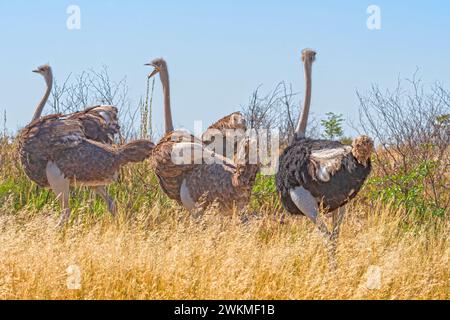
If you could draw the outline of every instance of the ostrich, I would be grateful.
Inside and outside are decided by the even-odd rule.
[[[51,89],[52,73],[48,65],[40,67],[34,71],[44,76],[47,83],[47,91],[36,109],[32,122],[19,132],[19,151],[22,165],[27,176],[41,187],[50,187],[59,198],[61,202],[63,210],[58,226],[63,226],[70,216],[69,199],[69,190],[71,185],[82,185],[94,187],[96,192],[107,202],[108,208],[113,215],[115,214],[115,206],[113,201],[106,192],[105,185],[115,182],[120,168],[129,163],[142,161],[149,156],[154,146],[151,142],[143,140],[136,141],[119,147],[111,146],[112,138],[118,129],[117,118],[117,109],[111,106],[100,106],[91,108],[85,111],[64,116],[58,114],[41,117],[42,110],[46,103]]]
[[[120,128],[118,121],[118,111],[115,106],[107,105],[99,105],[97,106],[90,107],[82,111],[67,115],[66,117],[71,120],[79,120],[88,139],[103,143],[113,144],[115,135],[119,134]],[[43,76],[47,86],[46,93],[37,107],[32,122],[40,118],[44,107],[50,95],[53,83],[53,75],[52,68],[48,65],[43,65],[32,71]],[[113,216],[116,212],[116,207],[114,201],[108,194],[105,186],[98,186],[93,188],[96,194],[102,198],[108,204],[108,209]]]
[[[80,121],[87,138],[102,143],[113,144],[115,135],[119,134],[120,128],[118,121],[118,110],[115,106],[107,105],[100,105],[96,106],[90,107],[82,111],[66,115],[67,119]],[[52,68],[48,65],[43,65],[34,70],[32,72],[42,75],[47,85],[47,89],[43,98],[39,104],[33,117],[33,121],[34,121],[40,118],[44,107],[50,95],[53,83],[53,75]],[[116,207],[113,199],[108,194],[105,186],[98,186],[92,189],[99,196],[107,203],[108,209],[113,216],[116,212]]]
[[[205,206],[216,200],[225,208],[234,202],[240,205],[249,194],[246,190],[253,184],[258,167],[254,165],[236,164],[220,154],[215,153],[208,149],[202,141],[183,131],[174,131],[171,112],[169,75],[166,61],[160,58],[154,60],[146,65],[154,68],[153,72],[149,74],[149,78],[160,74],[164,95],[165,135],[156,146],[153,152],[152,159],[153,167],[163,190],[171,199],[175,200],[182,206],[191,211],[196,208],[200,197],[205,198]],[[238,112],[222,119],[209,128],[218,130],[233,129],[237,127],[246,129],[242,116]],[[249,148],[251,141],[241,141],[240,148],[243,155]],[[178,162],[174,161],[173,154],[182,155],[184,161]],[[204,164],[205,158],[214,159],[211,164]]]
[[[305,71],[306,89],[303,113],[296,129],[294,139],[282,154],[279,160],[279,168],[276,178],[276,183],[284,208],[290,213],[296,215],[305,215],[316,224],[320,232],[324,234],[332,242],[332,249],[334,252],[340,228],[345,213],[343,206],[356,196],[371,171],[370,157],[374,146],[372,140],[366,136],[360,136],[354,140],[352,146],[347,146],[335,141],[310,139],[306,137],[306,130],[311,100],[312,78],[311,73],[316,54],[313,50],[306,49],[301,53]],[[323,208],[326,213],[332,213],[333,227],[331,233],[319,217],[319,208]]]

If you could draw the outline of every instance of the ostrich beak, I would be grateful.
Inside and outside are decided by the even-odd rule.
[[[39,70],[35,69],[37,70],[32,70],[33,73],[39,73]]]
[[[147,65],[149,66],[153,66],[155,68],[148,76],[148,78],[152,78],[153,77],[161,71],[157,68],[157,67],[150,64]]]

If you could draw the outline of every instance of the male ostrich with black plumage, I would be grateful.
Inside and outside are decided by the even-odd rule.
[[[311,139],[306,137],[306,130],[311,101],[312,77],[312,65],[315,60],[316,52],[306,48],[302,53],[302,60],[304,64],[305,71],[306,89],[303,114],[297,126],[294,139],[284,151],[279,160],[279,170],[276,177],[277,188],[280,194],[283,206],[290,213],[296,215],[305,215],[316,224],[319,230],[332,242],[334,249],[343,217],[345,213],[343,207],[356,196],[371,171],[370,157],[374,147],[373,141],[368,136],[360,136],[354,140],[352,146],[348,146],[336,141]],[[319,213],[321,209],[326,213],[332,213],[333,221],[333,227],[331,233],[319,217]]]

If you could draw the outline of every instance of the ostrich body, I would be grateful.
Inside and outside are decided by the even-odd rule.
[[[152,144],[145,140],[140,140],[118,147],[88,139],[79,121],[50,115],[28,126],[21,131],[19,139],[21,160],[28,177],[42,187],[51,187],[51,179],[48,175],[47,169],[50,163],[58,168],[67,180],[72,184],[95,187],[110,184],[116,180],[120,167],[129,163],[142,161],[150,155]]]
[[[99,106],[65,116],[58,114],[41,117],[42,111],[48,97],[47,92],[37,108],[32,122],[19,133],[19,149],[22,165],[27,176],[41,187],[50,187],[61,200],[63,211],[59,225],[61,226],[69,219],[70,211],[68,204],[69,198],[69,189],[71,185],[81,185],[94,187],[96,192],[105,200],[111,213],[115,215],[115,204],[106,192],[105,185],[115,182],[120,168],[129,163],[142,161],[149,156],[153,148],[153,144],[149,141],[141,140],[119,147],[112,146],[113,136],[119,129],[117,121],[117,108],[110,106]],[[51,67],[43,66],[34,71],[43,75],[46,80],[48,88],[52,78]]]
[[[162,59],[156,59],[147,65],[156,68],[148,77],[152,77],[159,73],[164,91],[165,135],[155,147],[151,160],[161,187],[168,197],[176,201],[188,210],[192,210],[198,207],[198,202],[201,197],[203,207],[215,201],[222,207],[229,207],[235,202],[238,206],[247,201],[249,194],[247,190],[254,181],[257,169],[253,166],[237,165],[232,161],[219,153],[214,153],[206,147],[215,140],[204,142],[183,131],[174,131],[171,117],[169,76],[166,62]],[[246,129],[245,121],[240,113],[235,113],[221,119],[207,129],[222,131],[225,136],[225,129]],[[181,154],[188,158],[181,163],[176,163],[173,158],[173,154]],[[218,160],[206,165],[203,160],[207,157]],[[247,144],[242,144],[243,151]]]
[[[191,211],[202,211],[213,204],[221,211],[230,211],[234,209],[241,210],[245,208],[250,200],[252,189],[260,168],[259,162],[251,163],[249,157],[251,147],[256,149],[257,145],[256,139],[249,139],[245,138],[240,141],[237,153],[233,163],[228,162],[207,164],[198,165],[188,174],[183,182],[182,193],[182,200],[184,207]]]
[[[359,160],[352,152],[352,148],[335,141],[300,138],[293,141],[280,158],[279,172],[277,176],[277,186],[281,196],[282,202],[287,211],[293,214],[305,214],[292,200],[291,193],[293,189],[302,188],[309,192],[316,199],[317,207],[322,206],[325,211],[332,212],[342,207],[356,196],[371,171],[371,166],[369,158],[364,165],[364,158]],[[372,143],[361,137],[354,141],[361,144],[353,148],[363,147],[366,143]]]
[[[370,157],[373,150],[373,142],[368,136],[360,136],[354,140],[352,146],[347,146],[337,141],[309,139],[305,136],[311,100],[311,87],[312,81],[311,72],[316,53],[308,49],[303,51],[302,58],[305,67],[306,93],[303,113],[296,130],[295,138],[284,151],[279,160],[279,168],[276,178],[276,184],[284,207],[289,213],[297,215],[305,215],[314,222],[322,233],[332,240],[337,239],[344,212],[341,208],[357,195],[371,171]],[[327,213],[333,213],[333,229],[330,233],[318,216],[321,208]]]

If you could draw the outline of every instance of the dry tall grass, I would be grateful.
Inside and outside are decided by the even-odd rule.
[[[271,211],[264,211],[261,218],[253,218],[244,224],[239,217],[223,217],[213,213],[198,221],[187,218],[185,212],[173,209],[161,215],[160,207],[144,208],[132,216],[113,221],[105,217],[94,217],[89,214],[82,215],[63,233],[54,229],[54,213],[49,206],[40,212],[21,211],[18,215],[7,215],[9,208],[6,202],[0,211],[0,299],[352,299],[450,299],[450,222],[444,219],[425,218],[418,224],[411,224],[403,213],[377,203],[371,207],[359,205],[349,208],[349,214],[344,224],[338,252],[339,269],[331,272],[322,239],[305,219],[274,217]],[[81,272],[81,290],[69,290],[67,286],[67,267],[77,265]],[[374,286],[369,274],[372,266],[380,267],[381,281]]]

